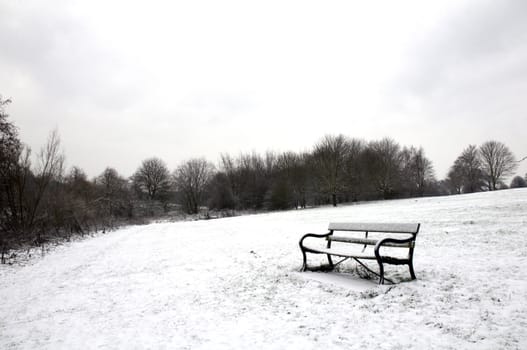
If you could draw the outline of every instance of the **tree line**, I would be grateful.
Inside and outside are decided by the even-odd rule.
[[[369,200],[462,193],[503,188],[502,179],[513,172],[517,163],[507,146],[492,140],[479,147],[469,145],[456,160],[446,180],[436,180],[432,164],[421,147],[402,146],[391,138],[370,141],[339,135],[325,135],[310,150],[303,152],[288,152],[244,153],[237,155],[221,154],[217,166],[203,158],[188,159],[171,171],[162,159],[154,157],[143,160],[131,177],[123,176],[110,166],[91,180],[80,167],[73,166],[67,171],[58,133],[53,131],[45,144],[35,157],[31,157],[31,150],[20,141],[17,128],[10,120],[5,108],[11,101],[0,96],[0,245],[3,262],[7,251],[21,246],[41,245],[51,240],[61,240],[95,231],[103,231],[127,223],[140,223],[151,218],[181,213],[208,216],[215,213],[231,214],[236,211],[299,209],[311,206]]]

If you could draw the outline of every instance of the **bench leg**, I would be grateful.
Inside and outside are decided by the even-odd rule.
[[[334,267],[334,263],[333,262],[330,254],[327,254],[328,262],[331,269],[335,268]]]
[[[413,265],[413,261],[410,261],[408,265],[409,265],[409,268],[412,281],[413,280],[417,279],[416,278],[414,271]]]
[[[379,284],[384,284],[384,268],[382,262],[379,262]]]
[[[306,253],[301,247],[301,251],[303,256],[303,262],[302,266],[300,270],[300,272],[302,272],[306,271],[307,267],[307,258]]]
[[[335,265],[330,254],[326,254],[328,259],[329,267],[326,267],[322,266],[319,268],[317,268],[317,270],[320,269],[320,270],[329,271],[334,269]],[[300,272],[304,272],[307,270],[313,271],[307,268],[307,254],[305,250],[301,248],[302,255],[303,257],[303,261],[302,266],[300,270]]]
[[[379,266],[379,284],[384,284],[384,271],[383,262],[377,247],[376,248],[375,250],[374,250],[377,262]]]

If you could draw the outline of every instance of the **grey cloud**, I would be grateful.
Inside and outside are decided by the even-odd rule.
[[[19,8],[14,11],[14,5],[2,4],[0,8],[0,64],[4,72],[4,79],[9,78],[16,81],[18,72],[23,72],[24,77],[29,77],[42,93],[52,99],[79,103],[100,104],[103,108],[116,109],[123,108],[126,104],[138,99],[140,95],[138,87],[141,83],[137,75],[129,74],[123,69],[126,65],[122,58],[112,53],[110,48],[102,47],[85,26],[67,13],[44,8],[40,9],[28,8],[23,11]],[[9,95],[8,91],[2,92]]]
[[[393,83],[388,92],[393,107],[404,114],[413,113],[424,119],[432,127],[446,124],[456,128],[471,130],[471,137],[499,137],[506,133],[503,125],[514,124],[524,118],[525,106],[524,97],[527,93],[527,8],[527,1],[510,1],[494,2],[472,2],[438,25],[436,29],[426,35],[423,40],[413,46],[407,57],[404,71]]]
[[[447,21],[440,23],[440,27],[425,36],[422,41],[411,49],[408,56],[407,67],[397,82],[397,86],[406,86],[408,92],[418,95],[432,94],[441,89],[444,85],[467,84],[462,75],[456,77],[456,70],[475,70],[486,68],[481,73],[492,80],[488,83],[501,83],[497,80],[505,81],[525,79],[525,59],[509,59],[512,57],[527,58],[527,2],[511,0],[495,2],[473,2],[461,9]]]

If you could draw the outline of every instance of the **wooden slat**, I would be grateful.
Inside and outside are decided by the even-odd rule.
[[[355,237],[336,235],[331,235],[327,237],[328,240],[342,242],[350,243],[354,243],[368,245],[374,245],[379,241],[375,239],[371,239]],[[413,246],[413,242],[405,243],[391,243],[389,242],[382,245],[388,247],[396,247],[409,248]]]
[[[351,231],[372,232],[395,233],[399,233],[416,234],[419,229],[419,223],[371,223],[349,222],[333,222],[329,224],[329,230],[336,231]]]
[[[359,252],[352,252],[346,249],[338,248],[330,248],[316,247],[308,245],[303,246],[311,251],[313,251],[321,253],[344,257],[353,257],[363,259],[371,259],[373,260],[377,258],[372,254],[363,253]]]
[[[356,243],[370,245],[375,245],[378,241],[379,240],[373,239],[362,238],[356,237],[347,236],[333,235],[329,235],[327,238],[328,240],[342,242],[352,243]]]

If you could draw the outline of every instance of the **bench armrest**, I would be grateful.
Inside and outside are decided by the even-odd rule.
[[[413,243],[415,240],[415,236],[414,236],[404,239],[398,239],[390,237],[391,238],[385,238],[380,240],[376,243],[374,248],[375,256],[376,256],[379,261],[380,259],[380,253],[379,251],[382,246],[389,246],[386,244],[399,244],[403,245],[404,244]],[[413,248],[413,244],[408,248]]]
[[[320,238],[324,238],[329,236],[333,233],[329,232],[325,234],[322,234],[308,233],[303,236],[302,237],[299,242],[300,247],[303,247],[303,243],[304,239],[311,237]]]

